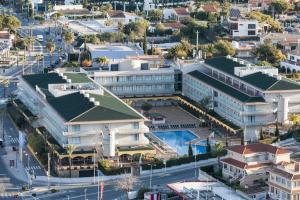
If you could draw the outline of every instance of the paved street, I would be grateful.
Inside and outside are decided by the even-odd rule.
[[[98,191],[98,186],[90,186],[88,187],[82,187],[76,188],[64,189],[59,192],[55,194],[47,195],[43,196],[39,196],[38,199],[44,200],[49,199],[49,200],[53,199],[58,199],[65,200],[69,199],[76,200],[81,200],[85,198],[85,194],[84,190],[87,189],[86,195],[87,199],[92,200],[97,199]],[[158,174],[160,175],[153,174],[152,183],[152,188],[159,187],[165,187],[165,184],[171,183],[176,181],[191,180],[195,179],[195,169],[183,169],[182,171],[178,171],[170,173],[162,174],[164,175]],[[115,185],[116,181],[107,181],[104,185],[104,200],[111,200],[119,197],[123,195],[123,192],[118,189]],[[135,188],[140,188],[142,185],[149,188],[150,180],[150,176],[147,177],[139,178]],[[29,200],[34,198],[30,197],[23,197],[23,199]]]

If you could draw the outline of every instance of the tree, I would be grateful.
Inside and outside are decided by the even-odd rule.
[[[203,109],[207,109],[211,104],[212,103],[212,99],[211,96],[207,96],[203,98],[199,101],[199,103]]]
[[[163,35],[164,34],[166,29],[164,25],[162,23],[158,23],[155,27],[155,29],[158,35]]]
[[[14,16],[10,15],[0,15],[0,30],[2,30],[6,28],[11,32],[12,30],[15,34],[15,30],[21,26],[21,21],[20,23],[19,19]]]
[[[216,46],[214,46],[218,54],[224,56],[231,55],[232,57],[235,53],[235,49],[231,46],[233,45],[228,41],[224,40],[220,40],[214,45]]]
[[[146,113],[147,113],[152,109],[152,105],[146,102],[145,102],[141,105],[141,109]]]
[[[176,57],[181,58],[187,58],[187,57],[192,55],[193,49],[194,48],[186,39],[182,39],[180,43],[181,44],[176,45],[176,46],[169,49],[167,56],[168,58],[172,58]]]
[[[162,19],[163,15],[163,14],[162,10],[158,9],[155,9],[150,11],[148,17],[149,15],[149,20],[155,22],[160,21]]]
[[[106,56],[102,56],[97,59],[97,63],[101,65],[107,64],[109,61],[109,60]]]
[[[57,22],[59,18],[63,16],[63,14],[58,12],[56,14],[55,12],[52,16],[51,14],[51,19],[54,20],[55,24],[55,35],[57,35]]]
[[[207,142],[206,147],[206,152],[209,153],[211,152],[211,149],[210,140],[208,136],[207,139],[206,144]]]
[[[271,66],[273,65],[268,62],[268,61],[262,60],[264,61],[260,61],[256,64],[259,66]]]
[[[83,60],[81,63],[82,67],[91,67],[92,65],[92,61],[87,59]]]
[[[133,40],[139,39],[143,37],[149,25],[149,22],[145,20],[141,19],[136,21],[128,23],[124,28],[124,33],[128,35],[133,35],[136,37],[132,38]]]
[[[276,123],[275,133],[274,133],[277,138],[279,138],[280,134],[279,133],[278,123]]]
[[[111,4],[104,4],[106,5],[101,5],[99,10],[101,10],[99,11],[103,14],[102,15],[106,16],[108,12],[112,10],[113,8]]]
[[[69,158],[69,176],[71,179],[72,174],[71,173],[72,159],[72,155],[74,151],[76,148],[76,146],[72,144],[70,144],[69,146],[68,144],[66,151],[67,149],[67,153]]]
[[[50,64],[52,64],[52,57],[54,50],[55,52],[56,46],[54,42],[53,39],[49,39],[46,45],[46,48],[50,54]]]
[[[286,56],[280,51],[282,50],[277,49],[272,43],[268,42],[267,43],[259,45],[254,51],[253,54],[261,61],[265,61],[272,64],[276,66],[278,66],[280,62],[281,61],[286,59]]]
[[[189,157],[193,156],[193,150],[191,142],[189,142],[188,151],[188,156],[191,156]],[[195,153],[196,155],[196,152]]]
[[[262,13],[258,11],[251,11],[247,16],[253,19],[256,19],[259,23],[268,24],[270,26],[269,30],[272,31],[281,32],[283,31],[283,27],[281,23],[277,20],[275,20],[270,16]]]
[[[275,0],[277,1],[273,1],[271,4],[270,9],[274,9],[275,12],[279,14],[277,15],[285,13],[291,6],[289,2],[284,0]]]
[[[220,158],[223,152],[223,148],[224,150],[222,143],[220,142],[216,142],[215,147],[214,153],[215,153],[218,159],[218,169],[221,170],[221,165]]]
[[[74,42],[75,38],[74,33],[70,31],[65,31],[67,32],[64,32],[63,38],[66,44],[69,45],[70,45]],[[65,48],[66,50],[66,47]]]
[[[137,183],[137,179],[135,177],[131,176],[125,176],[125,177],[117,181],[116,184],[117,188],[118,188],[126,193],[127,197],[127,199],[129,199],[128,192],[130,192],[133,188],[136,183]]]
[[[143,50],[145,55],[149,54],[148,53],[147,46],[147,34],[145,30],[143,41]]]
[[[244,130],[241,134],[241,145],[245,145]]]

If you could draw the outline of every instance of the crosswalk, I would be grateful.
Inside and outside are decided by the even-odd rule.
[[[13,138],[9,138],[7,139],[7,143],[12,144],[18,144],[19,142],[19,138],[17,137]]]
[[[0,193],[0,197],[14,197],[18,195],[19,197],[19,192],[17,191],[13,192],[4,192]]]
[[[24,168],[28,171],[33,170],[38,170],[43,169],[39,166],[28,166],[30,167],[26,167]]]

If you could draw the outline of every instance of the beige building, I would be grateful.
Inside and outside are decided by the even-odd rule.
[[[290,161],[290,153],[288,150],[280,148],[270,145],[258,143],[252,143],[254,144],[232,146],[227,148],[228,153],[225,159],[224,157],[221,161],[223,165],[222,171],[223,177],[228,178],[230,182],[239,181],[241,185],[252,185],[255,180],[266,179],[266,170],[272,165]]]
[[[283,165],[279,165],[269,170],[268,169],[269,174],[269,178],[268,182],[269,188],[269,196],[271,199],[290,200],[299,200],[300,198],[300,173],[299,162],[292,161],[294,162],[290,163],[287,164],[283,163],[281,164]]]

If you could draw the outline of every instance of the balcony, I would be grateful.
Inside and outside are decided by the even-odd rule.
[[[142,127],[144,128],[133,129],[135,128],[127,129],[115,129],[111,130],[117,132],[115,133],[124,134],[128,134],[143,133],[147,133],[149,132],[149,128],[147,127]]]
[[[97,134],[102,135],[102,131],[100,130],[92,130],[86,131],[82,130],[84,131],[64,131],[63,134],[65,136],[82,136],[95,135]]]
[[[263,110],[246,110],[242,112],[240,112],[240,114],[247,115],[262,115],[271,114],[273,112],[270,108],[270,110],[266,109],[261,109]]]

